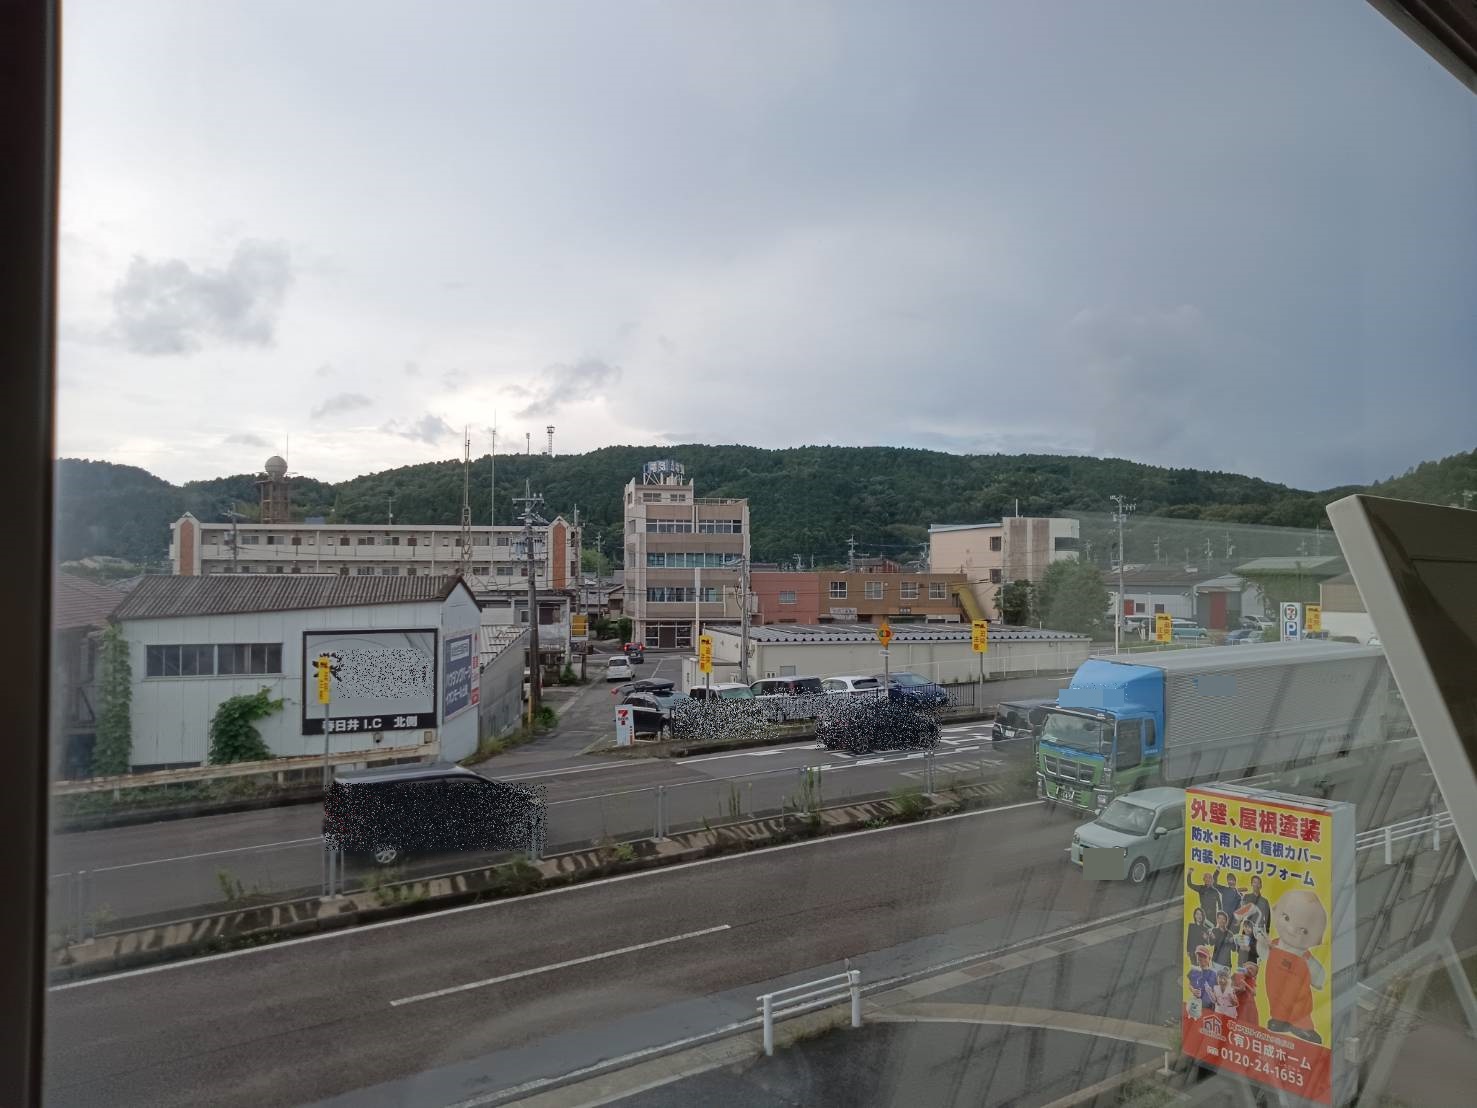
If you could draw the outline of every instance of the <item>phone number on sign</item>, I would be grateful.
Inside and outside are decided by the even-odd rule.
[[[1296,1067],[1280,1066],[1271,1060],[1222,1047],[1219,1052],[1220,1059],[1255,1073],[1260,1073],[1276,1079],[1286,1085],[1301,1087],[1304,1083],[1304,1073]]]

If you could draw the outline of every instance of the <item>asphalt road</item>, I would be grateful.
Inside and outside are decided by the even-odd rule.
[[[560,725],[552,735],[484,762],[478,769],[489,776],[544,785],[550,807],[546,850],[576,849],[606,839],[622,840],[654,833],[658,785],[669,790],[663,802],[668,830],[676,831],[731,819],[735,803],[743,816],[778,811],[799,787],[799,769],[821,766],[823,802],[882,797],[899,789],[921,788],[926,777],[920,758],[894,754],[861,761],[825,751],[813,742],[679,759],[618,757],[581,754],[611,729],[614,696],[599,682],[576,689],[551,689],[549,699],[560,715]],[[321,882],[321,807],[310,804],[54,836],[49,857],[54,921],[72,912],[74,875],[85,870],[89,910],[115,920],[182,918],[224,897],[223,886],[230,881],[249,891],[285,893],[315,887]],[[947,728],[935,762],[936,784],[1000,776],[1012,759],[1027,756],[1018,743],[992,748],[983,722]],[[1049,692],[1060,678],[998,682],[1003,697]],[[681,662],[676,655],[649,655],[640,676],[675,676]],[[465,857],[412,860],[412,867],[422,872],[464,868],[481,860]]]
[[[712,1031],[752,1017],[757,994],[838,971],[846,958],[872,983],[1181,897],[1182,874],[1172,869],[1143,887],[1085,882],[1062,854],[1071,823],[1034,804],[800,844],[607,881],[59,987],[49,994],[48,1103],[63,1105],[277,1105],[328,1099],[355,1105],[448,1104],[556,1075],[615,1056]],[[1054,1006],[1071,1010],[1110,994],[1119,1013],[1149,1019],[1162,991],[1160,944],[1177,953],[1178,927],[1115,951],[1097,950],[1077,974],[1057,969],[1044,979]],[[1037,1054],[1043,1077],[1066,1061]],[[1140,977],[1155,991],[1133,1000]],[[1395,871],[1376,865],[1367,876],[1376,880]],[[1360,904],[1380,902],[1361,885]]]

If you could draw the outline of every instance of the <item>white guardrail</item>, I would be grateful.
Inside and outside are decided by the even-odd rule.
[[[850,970],[840,974],[765,994],[757,998],[763,1023],[763,1043],[765,1054],[772,1057],[774,1050],[774,1021],[807,1011],[833,1005],[849,997],[851,1006],[850,1026],[857,1029],[862,1025],[861,1010],[860,971]]]
[[[1447,810],[1436,813],[1410,818],[1380,827],[1367,830],[1356,835],[1356,851],[1364,851],[1383,847],[1385,865],[1393,864],[1393,845],[1397,842],[1430,836],[1432,850],[1440,850],[1442,831],[1453,829],[1454,821]]]

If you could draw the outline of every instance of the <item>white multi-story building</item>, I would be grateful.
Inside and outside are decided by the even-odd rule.
[[[685,480],[681,464],[671,460],[645,463],[640,481],[632,480],[625,486],[623,507],[625,552],[624,609],[633,622],[633,639],[653,648],[692,649],[701,623],[712,620],[737,620],[745,606],[740,596],[743,578],[742,565],[749,555],[749,513],[747,499],[695,497],[694,482]]]
[[[1080,527],[1077,519],[1057,517],[1009,517],[997,522],[974,524],[936,524],[929,527],[929,570],[936,573],[966,573],[970,588],[961,597],[971,618],[999,618],[995,596],[1001,585],[1016,580],[1039,581],[1052,561],[1078,558]]]
[[[462,528],[454,525],[287,523],[203,522],[188,512],[171,526],[170,559],[173,574],[186,576],[237,573],[331,574],[342,576],[403,576],[456,574],[461,561]],[[474,591],[526,590],[529,579],[521,525],[472,526],[473,555],[467,582]],[[558,517],[534,531],[536,585],[539,589],[559,591],[578,588],[581,555],[580,528]]]

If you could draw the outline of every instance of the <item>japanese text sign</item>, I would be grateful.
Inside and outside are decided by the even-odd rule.
[[[328,704],[330,700],[330,684],[331,680],[330,655],[324,654],[318,656],[315,662],[316,670],[316,683],[317,699],[320,704]]]
[[[1161,643],[1167,643],[1172,641],[1173,635],[1173,620],[1169,613],[1156,613],[1154,620],[1154,641]]]
[[[709,675],[712,671],[713,640],[711,635],[704,634],[699,637],[699,668],[702,673]]]
[[[988,653],[988,622],[984,620],[973,620],[971,624],[971,640],[972,650],[976,653]]]
[[[1321,611],[1321,605],[1307,604],[1304,608],[1304,630],[1309,633],[1322,632]]]
[[[1187,789],[1185,821],[1186,895],[1184,905],[1185,942],[1182,948],[1182,1050],[1197,1062],[1318,1104],[1342,1104],[1352,1093],[1351,1078],[1331,1047],[1352,1033],[1352,1006],[1335,1004],[1335,997],[1354,965],[1354,807],[1229,785]]]

